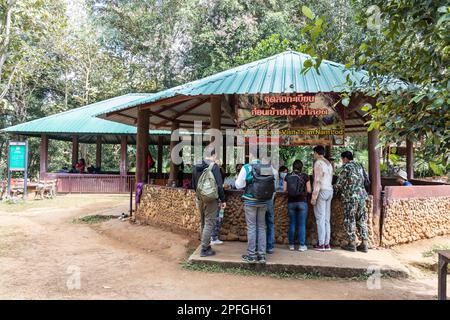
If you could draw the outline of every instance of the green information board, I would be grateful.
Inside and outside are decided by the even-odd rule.
[[[13,143],[10,143],[9,156],[9,170],[12,171],[25,171],[27,167],[27,147],[26,143],[15,142],[11,142]]]

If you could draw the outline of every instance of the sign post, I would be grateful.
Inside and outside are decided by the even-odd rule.
[[[25,200],[27,193],[28,159],[28,142],[26,141],[24,142],[9,142],[8,147],[8,196],[12,195],[11,194],[11,184],[12,172],[24,172],[24,183],[23,196]]]

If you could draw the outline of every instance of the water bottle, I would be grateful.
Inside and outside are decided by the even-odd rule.
[[[222,207],[219,212],[219,218],[223,219],[224,215],[224,210]]]

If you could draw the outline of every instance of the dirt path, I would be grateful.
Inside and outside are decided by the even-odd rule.
[[[401,280],[381,279],[381,290],[368,290],[365,281],[334,280],[322,279],[301,280],[213,273],[184,270],[181,265],[186,257],[189,240],[184,236],[172,233],[153,227],[135,225],[115,219],[104,223],[93,225],[73,223],[74,218],[94,214],[110,214],[117,215],[127,210],[127,197],[99,196],[67,196],[56,205],[50,201],[33,208],[13,212],[0,205],[0,299],[7,299],[342,299],[433,299],[437,296],[433,278]],[[80,280],[78,289],[77,274]]]

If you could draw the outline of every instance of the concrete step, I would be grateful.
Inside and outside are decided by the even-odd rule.
[[[241,260],[241,256],[246,253],[246,243],[234,241],[225,241],[224,244],[213,246],[216,255],[209,257],[200,257],[200,246],[189,258],[190,262],[196,264],[214,264],[222,266],[226,268],[237,267],[261,271],[280,272],[311,274],[328,277],[339,277],[343,278],[356,277],[377,273],[386,276],[396,278],[406,278],[409,274],[409,270],[396,259],[389,249],[375,249],[371,250],[367,253],[357,252],[350,252],[333,247],[331,252],[322,252],[311,249],[305,252],[293,251],[288,250],[287,246],[276,246],[273,254],[266,254],[267,263],[265,265],[261,264],[249,264]]]

